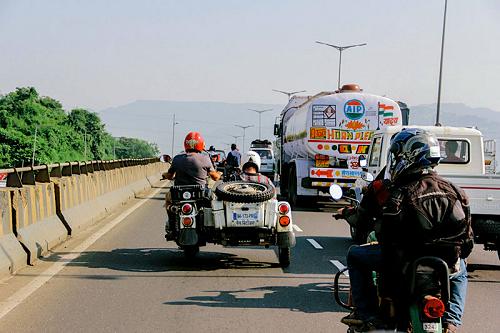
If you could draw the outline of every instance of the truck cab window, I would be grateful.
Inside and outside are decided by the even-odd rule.
[[[459,164],[465,164],[469,162],[470,155],[469,152],[469,142],[462,140],[458,140],[450,139],[446,140],[442,139],[439,139],[441,154],[442,159],[440,163]]]

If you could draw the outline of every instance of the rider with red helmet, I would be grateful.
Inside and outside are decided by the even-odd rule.
[[[215,181],[219,180],[221,176],[221,173],[215,170],[209,156],[201,153],[205,147],[205,143],[203,138],[199,132],[189,132],[186,136],[184,142],[185,153],[180,154],[175,156],[172,161],[172,164],[165,177],[170,180],[174,180],[174,185],[206,185],[209,176]]]

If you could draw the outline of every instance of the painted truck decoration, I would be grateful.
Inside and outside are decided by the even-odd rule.
[[[330,185],[336,183],[343,187],[352,187],[356,179],[362,176],[363,172],[359,166],[359,158],[367,156],[374,131],[388,126],[403,125],[402,113],[398,103],[388,98],[365,93],[356,85],[348,85],[336,92],[325,92],[312,96],[294,96],[289,102],[281,113],[280,124],[276,126],[276,134],[280,143],[279,165],[280,187],[282,194],[286,194],[291,203],[295,203],[300,196],[307,197],[315,197],[327,192]]]

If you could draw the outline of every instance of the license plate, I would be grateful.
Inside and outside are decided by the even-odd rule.
[[[234,225],[241,226],[251,226],[256,225],[259,219],[259,212],[257,211],[242,211],[240,212],[233,212],[232,218],[233,222]]]
[[[439,327],[439,324],[437,323],[423,323],[423,327],[424,331],[429,332],[437,332]]]

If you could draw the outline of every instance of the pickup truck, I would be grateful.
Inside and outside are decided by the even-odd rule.
[[[437,126],[422,126],[412,125],[403,127],[407,128],[412,127],[424,129],[435,134],[441,144],[441,155],[442,159],[436,170],[439,174],[462,188],[467,194],[470,200],[472,223],[476,243],[483,244],[485,250],[496,250],[500,260],[500,176],[486,172],[485,167],[484,143],[482,134],[478,129],[459,127]],[[374,133],[372,139],[365,169],[373,175],[377,175],[387,162],[387,153],[391,137],[402,129],[402,126],[389,126]]]

